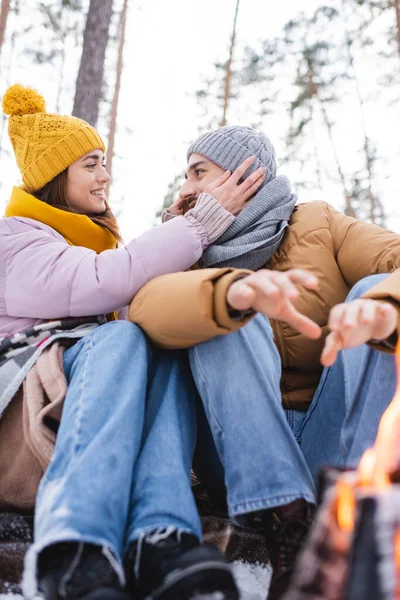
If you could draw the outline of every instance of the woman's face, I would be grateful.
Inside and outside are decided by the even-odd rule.
[[[105,156],[102,150],[97,149],[90,152],[72,164],[68,169],[66,195],[68,207],[80,214],[94,215],[103,213],[106,209],[106,199],[107,201],[106,186],[110,180],[110,176],[107,172],[105,166]]]
[[[206,185],[213,182],[225,172],[223,168],[220,167],[200,154],[191,154],[189,159],[187,171],[184,176],[186,180],[180,189],[179,196],[187,202],[183,207],[183,211],[184,213],[195,205],[198,197],[204,190]]]

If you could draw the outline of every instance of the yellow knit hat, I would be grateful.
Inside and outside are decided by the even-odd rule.
[[[10,115],[8,129],[9,135],[26,190],[31,193],[41,188],[78,159],[92,150],[99,148],[105,153],[105,144],[95,129],[84,121],[75,117],[46,113],[44,98],[37,92],[31,88],[16,84],[8,88],[3,98],[3,113]]]

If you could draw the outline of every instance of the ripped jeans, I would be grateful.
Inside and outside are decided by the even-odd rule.
[[[36,504],[34,544],[26,559],[25,589],[35,587],[36,556],[44,547],[63,541],[86,542],[101,546],[123,582],[122,560],[129,544],[146,531],[171,527],[201,536],[201,526],[191,489],[190,474],[196,434],[196,417],[193,399],[194,392],[188,364],[179,359],[182,353],[160,352],[152,348],[141,329],[129,321],[116,321],[101,326],[64,352],[64,366],[68,387],[53,457],[40,485]]]
[[[280,387],[281,361],[273,339],[272,329],[266,316],[258,315],[243,328],[226,336],[220,336],[189,350],[190,364],[201,399],[198,405],[198,421],[199,437],[195,457],[195,470],[214,501],[221,505],[227,500],[229,515],[233,516],[286,504],[298,498],[315,502],[315,480],[320,467],[327,464],[338,466],[356,466],[364,451],[373,444],[381,416],[394,396],[396,379],[394,357],[365,345],[341,352],[333,366],[324,370],[310,406],[307,412],[282,409]],[[350,292],[347,301],[357,298],[388,275],[373,275],[358,282]]]

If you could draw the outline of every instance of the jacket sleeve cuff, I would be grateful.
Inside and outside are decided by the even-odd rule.
[[[247,311],[243,311],[241,317],[235,314],[232,316],[231,311],[226,300],[228,289],[233,282],[246,276],[252,273],[252,271],[235,269],[234,271],[226,274],[215,282],[214,287],[214,309],[215,319],[219,326],[232,331],[237,329],[250,320],[255,315],[254,310],[247,314]]]
[[[398,314],[397,329],[391,336],[385,340],[370,340],[369,345],[375,349],[380,351],[392,353],[395,351],[398,338],[400,334],[400,269],[398,269],[393,272],[385,279],[365,293],[361,298],[367,298],[390,303],[396,309]]]

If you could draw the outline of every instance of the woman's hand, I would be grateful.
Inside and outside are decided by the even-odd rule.
[[[272,319],[286,322],[295,330],[312,339],[317,339],[321,334],[321,328],[313,321],[300,313],[294,308],[292,301],[299,295],[299,291],[295,286],[299,284],[310,289],[316,289],[318,284],[317,278],[307,271],[300,269],[292,269],[285,272],[273,271],[262,269],[231,284],[227,293],[227,301],[230,307],[237,310],[246,310],[250,308],[262,313]]]
[[[210,194],[229,212],[236,215],[245,207],[246,203],[262,184],[265,180],[266,174],[266,168],[260,167],[250,175],[241,183],[238,183],[246,171],[253,163],[255,159],[252,155],[244,161],[233,173],[227,171],[213,182],[209,184],[205,187],[204,192]]]
[[[260,167],[250,175],[241,183],[238,183],[246,171],[253,163],[255,159],[253,156],[248,158],[232,173],[228,170],[215,180],[204,187],[204,192],[210,194],[229,212],[236,215],[244,208],[247,202],[251,197],[255,193],[265,180],[266,174],[266,168]],[[178,196],[174,203],[167,209],[169,213],[176,216],[183,215],[189,210],[195,206],[197,198],[192,199],[189,205],[187,199]]]
[[[370,299],[357,299],[348,303],[338,304],[331,309],[328,323],[331,333],[327,336],[321,358],[321,363],[326,367],[330,367],[335,361],[340,350],[355,347],[365,343],[372,339],[381,341],[387,338],[396,330],[398,318],[397,310],[390,304]]]

